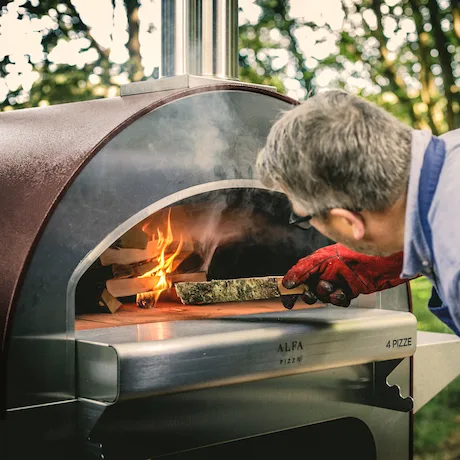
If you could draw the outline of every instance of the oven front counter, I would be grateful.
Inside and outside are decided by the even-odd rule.
[[[413,355],[416,348],[416,319],[411,313],[387,310],[328,307],[307,310],[249,315],[198,321],[174,321],[81,331],[77,331],[77,376],[78,396],[105,402],[112,402],[160,394],[176,392],[327,369],[384,361],[394,362]]]

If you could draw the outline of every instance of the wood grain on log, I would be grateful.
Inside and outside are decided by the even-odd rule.
[[[150,271],[154,269],[158,266],[158,261],[156,260],[155,260],[141,264],[127,265],[112,264],[112,268],[113,278],[125,278],[141,276]],[[178,267],[190,254],[189,252],[181,252],[174,260],[171,269],[173,273]]]
[[[114,264],[125,265],[133,264],[153,259],[159,256],[163,248],[159,248],[156,240],[148,242],[146,249],[129,249],[119,248],[121,249],[108,248],[105,252],[101,254],[100,259],[102,265],[106,266]],[[193,242],[184,242],[181,251],[184,256],[189,255],[193,252]],[[173,242],[166,250],[166,257],[170,256],[177,250],[178,242]]]
[[[105,288],[101,295],[100,303],[102,307],[103,306],[107,307],[110,312],[114,313],[121,307],[122,303],[108,292]]]
[[[106,283],[106,287],[109,293],[115,297],[124,297],[154,290],[161,278],[157,276],[152,277],[119,279],[109,279]],[[167,280],[173,284],[183,281],[202,281],[206,280],[206,272],[196,272],[198,273],[175,274],[167,275]]]

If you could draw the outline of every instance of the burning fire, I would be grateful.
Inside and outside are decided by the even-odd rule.
[[[173,234],[171,227],[171,210],[170,208],[168,215],[166,234],[165,234],[157,227],[157,247],[160,252],[157,258],[158,263],[156,267],[142,275],[138,278],[156,277],[159,278],[152,290],[154,294],[155,303],[163,291],[172,287],[172,282],[166,277],[174,270],[174,261],[181,251],[183,244],[183,237],[181,233],[176,250],[170,255],[167,251],[172,242],[174,241]]]

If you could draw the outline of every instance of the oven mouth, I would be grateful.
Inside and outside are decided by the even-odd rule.
[[[303,256],[330,242],[313,229],[308,232],[289,225],[290,205],[285,195],[265,189],[255,180],[238,180],[207,184],[172,195],[149,206],[123,223],[110,234],[79,264],[68,285],[68,306],[74,309],[76,329],[107,327],[151,322],[208,318],[285,310],[280,300],[233,302],[207,306],[183,305],[175,294],[174,283],[184,281],[199,281],[271,276],[281,276]]]

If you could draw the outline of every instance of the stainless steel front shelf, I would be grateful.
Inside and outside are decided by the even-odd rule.
[[[175,392],[352,365],[403,358],[413,355],[416,349],[416,319],[411,313],[387,310],[329,307],[307,310],[242,316],[207,320],[166,322],[77,332],[77,352],[78,396],[108,402],[124,399]]]

